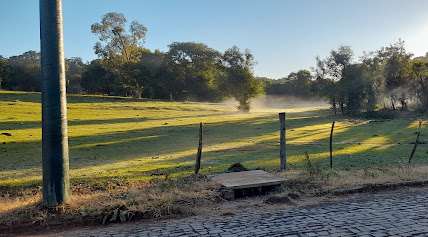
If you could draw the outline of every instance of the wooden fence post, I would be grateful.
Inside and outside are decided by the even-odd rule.
[[[279,113],[280,127],[280,171],[282,171],[286,170],[286,130],[285,121],[286,117],[285,113]]]
[[[412,159],[413,159],[415,153],[418,145],[419,143],[419,139],[421,132],[422,121],[419,121],[419,124],[417,132],[416,140],[413,148],[411,153],[409,157],[408,163],[410,164]]]
[[[196,158],[195,167],[195,174],[199,174],[199,171],[201,167],[202,148],[203,132],[203,123],[200,123],[199,132],[199,141],[197,154]]]
[[[333,169],[333,134],[335,125],[335,121],[334,120],[331,127],[330,138],[329,142],[330,158],[330,168]]]

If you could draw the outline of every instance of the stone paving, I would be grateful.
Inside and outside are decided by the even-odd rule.
[[[322,204],[317,206],[300,207],[283,209],[279,208],[273,211],[265,212],[256,209],[228,216],[194,217],[149,224],[145,223],[136,223],[124,225],[119,225],[96,229],[78,230],[55,234],[55,236],[226,236],[339,236],[428,236],[428,189],[404,189],[399,191],[371,194],[358,195],[339,202]]]

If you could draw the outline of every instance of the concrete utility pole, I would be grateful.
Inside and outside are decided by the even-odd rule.
[[[63,28],[62,5],[61,0],[40,0],[40,29],[41,51],[42,91],[42,148],[43,170],[43,202],[45,206],[52,207],[67,202],[69,198],[69,160],[67,118],[66,90],[64,52],[63,41]]]

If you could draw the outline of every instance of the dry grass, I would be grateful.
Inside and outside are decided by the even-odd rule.
[[[88,225],[117,223],[143,219],[152,219],[179,216],[193,215],[197,209],[217,203],[221,198],[217,191],[218,187],[214,184],[209,182],[205,177],[197,177],[192,176],[174,180],[153,180],[149,182],[129,183],[112,182],[104,188],[74,185],[72,200],[66,205],[51,211],[40,206],[41,196],[40,191],[35,189],[3,195],[0,199],[0,230],[19,231],[20,227],[29,226],[43,228],[49,226],[64,226],[64,222],[68,225]]]
[[[296,191],[310,195],[316,195],[328,193],[331,193],[337,190],[348,190],[360,188],[365,186],[382,185],[395,184],[416,181],[428,181],[428,166],[411,166],[405,165],[394,167],[388,167],[382,168],[378,167],[372,168],[367,168],[356,170],[336,170],[322,169],[313,164],[309,171],[308,167],[304,170],[297,170],[283,174],[287,179],[287,190]]]
[[[137,220],[179,217],[203,213],[211,209],[221,209],[223,200],[218,192],[219,188],[216,184],[212,183],[205,177],[188,176],[174,180],[159,179],[148,182],[126,183],[119,180],[113,180],[101,187],[77,185],[73,186],[73,197],[69,204],[53,210],[41,208],[40,201],[41,197],[40,190],[36,189],[21,191],[4,195],[0,199],[0,230],[16,231],[25,226],[32,226],[31,229],[57,226],[64,227],[64,223],[74,226],[79,225],[94,225],[127,222]],[[271,195],[286,195],[290,193],[298,193],[302,198],[300,202],[305,202],[305,198],[310,199],[334,190],[351,189],[373,184],[398,183],[405,181],[417,181],[428,180],[428,166],[411,167],[407,166],[382,169],[378,168],[347,171],[325,170],[319,169],[315,173],[308,170],[291,170],[285,173],[278,174],[287,178],[285,189]],[[257,198],[253,202],[261,201]]]

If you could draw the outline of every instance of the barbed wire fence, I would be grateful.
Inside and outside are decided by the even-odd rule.
[[[335,147],[348,145],[375,146],[409,146],[409,154],[406,162],[410,165],[414,157],[418,147],[421,146],[428,145],[428,141],[421,140],[422,132],[422,128],[424,124],[422,120],[418,120],[418,125],[415,131],[414,141],[399,140],[399,141],[380,142],[364,141],[335,141],[334,132],[336,121],[332,121],[329,139],[328,142],[315,141],[302,139],[294,139],[287,142],[286,135],[287,130],[286,126],[285,113],[279,113],[279,121],[278,126],[279,132],[278,141],[272,143],[266,142],[265,145],[269,145],[279,147],[278,154],[279,166],[278,171],[287,171],[287,145],[312,146],[323,147],[327,146],[329,155],[329,165],[330,169],[334,169],[335,151]],[[198,174],[201,167],[201,157],[203,153],[203,149],[202,140],[206,140],[203,136],[203,129],[204,124],[200,122],[199,139],[198,150],[195,161],[195,174]],[[308,159],[310,159],[310,155],[306,149],[302,149],[302,154]],[[346,126],[342,128],[349,128],[354,126]],[[240,148],[236,148],[236,150],[240,150]]]

